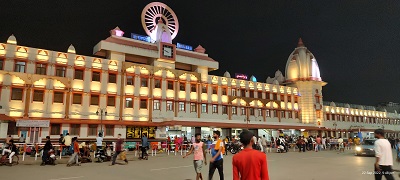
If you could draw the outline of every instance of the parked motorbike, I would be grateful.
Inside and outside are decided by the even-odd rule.
[[[107,152],[103,149],[98,149],[95,154],[95,158],[97,159],[97,162],[111,161],[112,158],[112,154],[105,153]]]
[[[45,164],[48,165],[57,165],[55,164],[56,158],[55,152],[52,148],[49,152],[48,150],[48,155],[45,161]]]

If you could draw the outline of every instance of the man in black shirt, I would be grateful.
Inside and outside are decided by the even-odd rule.
[[[47,158],[48,158],[48,152],[53,148],[52,145],[50,141],[50,136],[46,136],[46,141],[45,145],[43,149],[42,162],[41,166],[44,166]]]

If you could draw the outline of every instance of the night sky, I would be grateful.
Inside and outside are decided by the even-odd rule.
[[[268,76],[273,77],[278,68],[284,73],[287,59],[296,46],[299,36],[303,39],[305,45],[315,55],[320,67],[322,79],[329,84],[323,88],[324,101],[331,101],[370,105],[387,101],[400,102],[399,92],[400,84],[400,1],[365,1],[316,1],[309,0],[287,1],[217,1],[213,0],[191,1],[182,1],[172,0],[163,2],[173,9],[178,17],[180,29],[174,41],[194,46],[201,44],[212,59],[219,61],[220,69],[210,73],[222,76],[225,71],[253,75],[263,83]],[[1,3],[0,8],[1,15],[0,42],[5,42],[11,34],[15,35],[19,45],[65,52],[70,44],[74,45],[78,54],[91,55],[94,45],[109,36],[109,31],[118,25],[128,38],[132,32],[145,35],[140,18],[142,10],[150,1],[117,0],[111,1],[89,1],[71,0],[67,1],[41,0],[32,1],[14,0]]]

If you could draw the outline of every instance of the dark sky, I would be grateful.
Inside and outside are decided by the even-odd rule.
[[[384,1],[368,0],[352,1],[347,0],[339,1],[300,0],[294,1],[227,1],[204,0],[200,1],[162,1],[174,10],[178,17],[180,29],[174,43],[179,42],[194,46],[201,44],[209,55],[220,63],[220,69],[211,73],[221,75],[227,70],[232,74],[239,72],[254,76],[263,83],[268,76],[273,76],[277,68],[284,72],[287,59],[297,44],[298,38],[302,37],[305,44],[316,57],[320,67],[322,79],[329,83],[323,90],[324,100],[358,104],[373,105],[379,102],[389,101],[400,102],[399,90],[400,86],[400,1]],[[118,25],[128,37],[131,32],[145,35],[140,18],[142,10],[150,1],[117,0],[111,1],[91,1],[71,0],[67,1],[41,0],[32,1],[14,0],[1,3],[0,42],[5,42],[10,34],[15,34],[19,45],[34,47],[66,52],[69,44],[74,44],[78,54],[91,55],[94,44],[109,36],[109,31]]]

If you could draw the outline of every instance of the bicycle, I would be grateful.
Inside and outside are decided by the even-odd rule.
[[[0,162],[0,166],[5,165],[13,166],[14,165],[18,165],[19,163],[19,158],[17,154],[17,153],[12,157],[12,161],[11,165],[9,162],[9,158],[8,160],[9,153],[7,153],[1,157]]]

